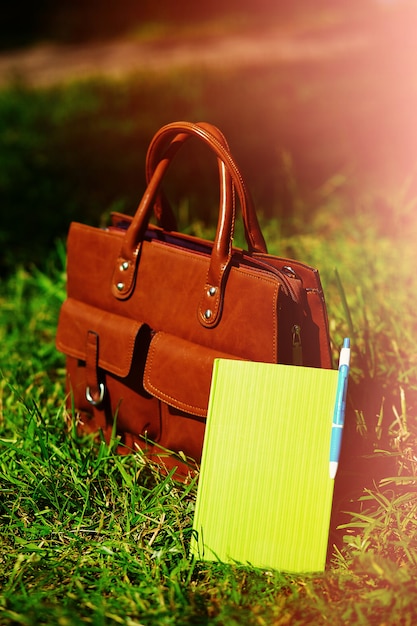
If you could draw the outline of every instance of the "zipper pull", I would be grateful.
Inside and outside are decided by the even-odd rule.
[[[293,365],[302,365],[303,363],[302,347],[301,334],[301,329],[299,325],[295,324],[292,328],[292,357]]]

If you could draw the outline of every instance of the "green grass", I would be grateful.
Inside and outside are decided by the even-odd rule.
[[[415,233],[409,232],[396,247],[371,226],[371,213],[363,213],[345,227],[343,198],[333,195],[306,233],[281,240],[278,223],[266,222],[264,228],[272,251],[279,247],[282,253],[298,251],[297,257],[319,265],[326,290],[335,355],[344,334],[353,334],[353,363],[346,422],[346,442],[336,485],[330,550],[326,573],[315,576],[298,576],[240,566],[194,562],[188,553],[196,491],[195,480],[181,485],[138,455],[116,456],[114,444],[97,443],[88,438],[80,439],[71,427],[71,417],[65,409],[64,363],[53,344],[59,307],[65,295],[65,253],[60,245],[43,271],[18,269],[0,286],[0,352],[2,367],[0,386],[0,525],[0,623],[5,624],[211,624],[415,624],[415,588],[417,577],[416,505],[417,395],[413,346],[414,312],[409,296],[416,286],[412,260],[416,260]],[[396,268],[405,254],[411,260],[399,282]],[[320,223],[335,220],[332,233],[323,240]]]

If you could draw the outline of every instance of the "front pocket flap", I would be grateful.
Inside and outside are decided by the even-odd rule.
[[[57,332],[56,343],[57,349],[69,356],[85,361],[86,355],[87,334],[90,330],[98,334],[99,341],[99,348],[98,363],[99,367],[120,377],[126,377],[130,371],[136,338],[143,323],[107,312],[69,297],[64,303],[61,309]]]
[[[146,391],[160,400],[180,410],[197,416],[206,417],[214,358],[221,358],[236,359],[236,357],[210,349],[163,332],[158,332],[152,339],[145,367],[144,384]]]

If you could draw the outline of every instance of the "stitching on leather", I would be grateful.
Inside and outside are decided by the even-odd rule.
[[[102,369],[108,370],[118,376],[124,377],[128,374],[125,373],[126,367],[130,370],[136,337],[141,325],[140,325],[133,336],[129,338],[129,344],[128,348],[129,358],[125,361],[123,366],[119,367],[115,367],[114,363],[108,361],[101,358],[99,353],[99,367]],[[60,351],[69,356],[84,361],[86,360],[86,356],[85,351],[75,349],[72,345],[68,346],[62,341],[57,342],[57,347]]]
[[[154,357],[156,353],[155,344],[163,338],[164,333],[161,330],[153,339],[149,350],[145,368],[145,382],[148,387],[148,391],[152,390],[160,395],[164,399],[171,402],[171,404],[175,407],[183,410],[184,407],[195,411],[199,411],[201,416],[206,416],[207,409],[202,407],[193,405],[180,401],[164,392],[155,385],[154,385],[150,379],[150,370],[152,369]]]
[[[133,355],[135,342],[136,342],[137,335],[140,329],[143,324],[138,324],[137,329],[136,327],[134,333],[130,333],[128,347],[127,353],[128,351],[127,365],[129,371],[131,366]],[[118,372],[115,371],[114,364],[112,367],[111,363],[101,359],[99,353],[99,366],[105,369],[109,369],[110,371],[114,371],[117,375],[124,376],[123,372],[125,371],[126,366],[118,368]]]
[[[199,256],[195,255],[192,250],[188,250],[178,247],[179,248],[166,246],[163,243],[164,249],[167,253],[176,255],[179,254],[185,257],[191,255],[193,263],[198,262],[205,265],[208,263],[210,264],[210,254],[205,255],[203,253]],[[208,301],[206,294],[208,287],[212,286],[206,281],[203,287],[203,294],[200,303],[199,308],[199,312],[203,319],[203,309],[205,309],[204,303]],[[220,293],[221,289],[219,286],[219,293],[214,300],[210,300],[210,304],[211,302],[217,311],[219,307]],[[207,324],[207,319],[203,321]],[[212,325],[209,322],[208,326]]]
[[[241,268],[239,271],[240,274],[244,274],[250,278],[263,281],[273,285],[274,287],[274,300],[272,310],[272,317],[274,329],[273,334],[273,350],[272,354],[273,362],[275,362],[278,352],[277,340],[278,332],[278,315],[276,309],[276,304],[278,299],[279,287],[275,280],[271,277],[269,277],[265,272],[265,275],[254,274],[247,271]]]
[[[126,376],[125,372],[126,368],[130,369],[134,351],[134,348],[137,336],[140,329],[144,324],[143,322],[136,322],[133,328],[129,333],[127,352],[121,367],[115,367],[114,363],[111,362],[100,357],[100,349],[99,352],[99,367],[108,370],[117,375],[122,377]],[[66,343],[61,340],[57,340],[56,344],[58,349],[69,356],[85,361],[86,357],[85,350],[76,349],[73,345],[66,345]],[[77,317],[71,310],[71,304],[69,313],[65,309],[65,303],[63,306],[63,310],[65,310],[66,319],[62,320],[66,326],[69,318],[71,324],[73,319]],[[94,328],[90,328],[87,330],[93,330],[100,337],[100,329]],[[73,299],[68,299],[67,302],[77,302]],[[91,307],[83,303],[82,304],[86,307]],[[116,317],[121,317],[114,314],[110,314]]]

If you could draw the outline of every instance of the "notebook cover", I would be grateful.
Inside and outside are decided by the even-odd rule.
[[[324,570],[325,565],[334,483],[329,474],[329,459],[331,428],[339,372],[333,370],[217,359],[214,364],[209,406],[196,504],[191,551],[198,559],[240,563],[292,572],[316,572]]]

